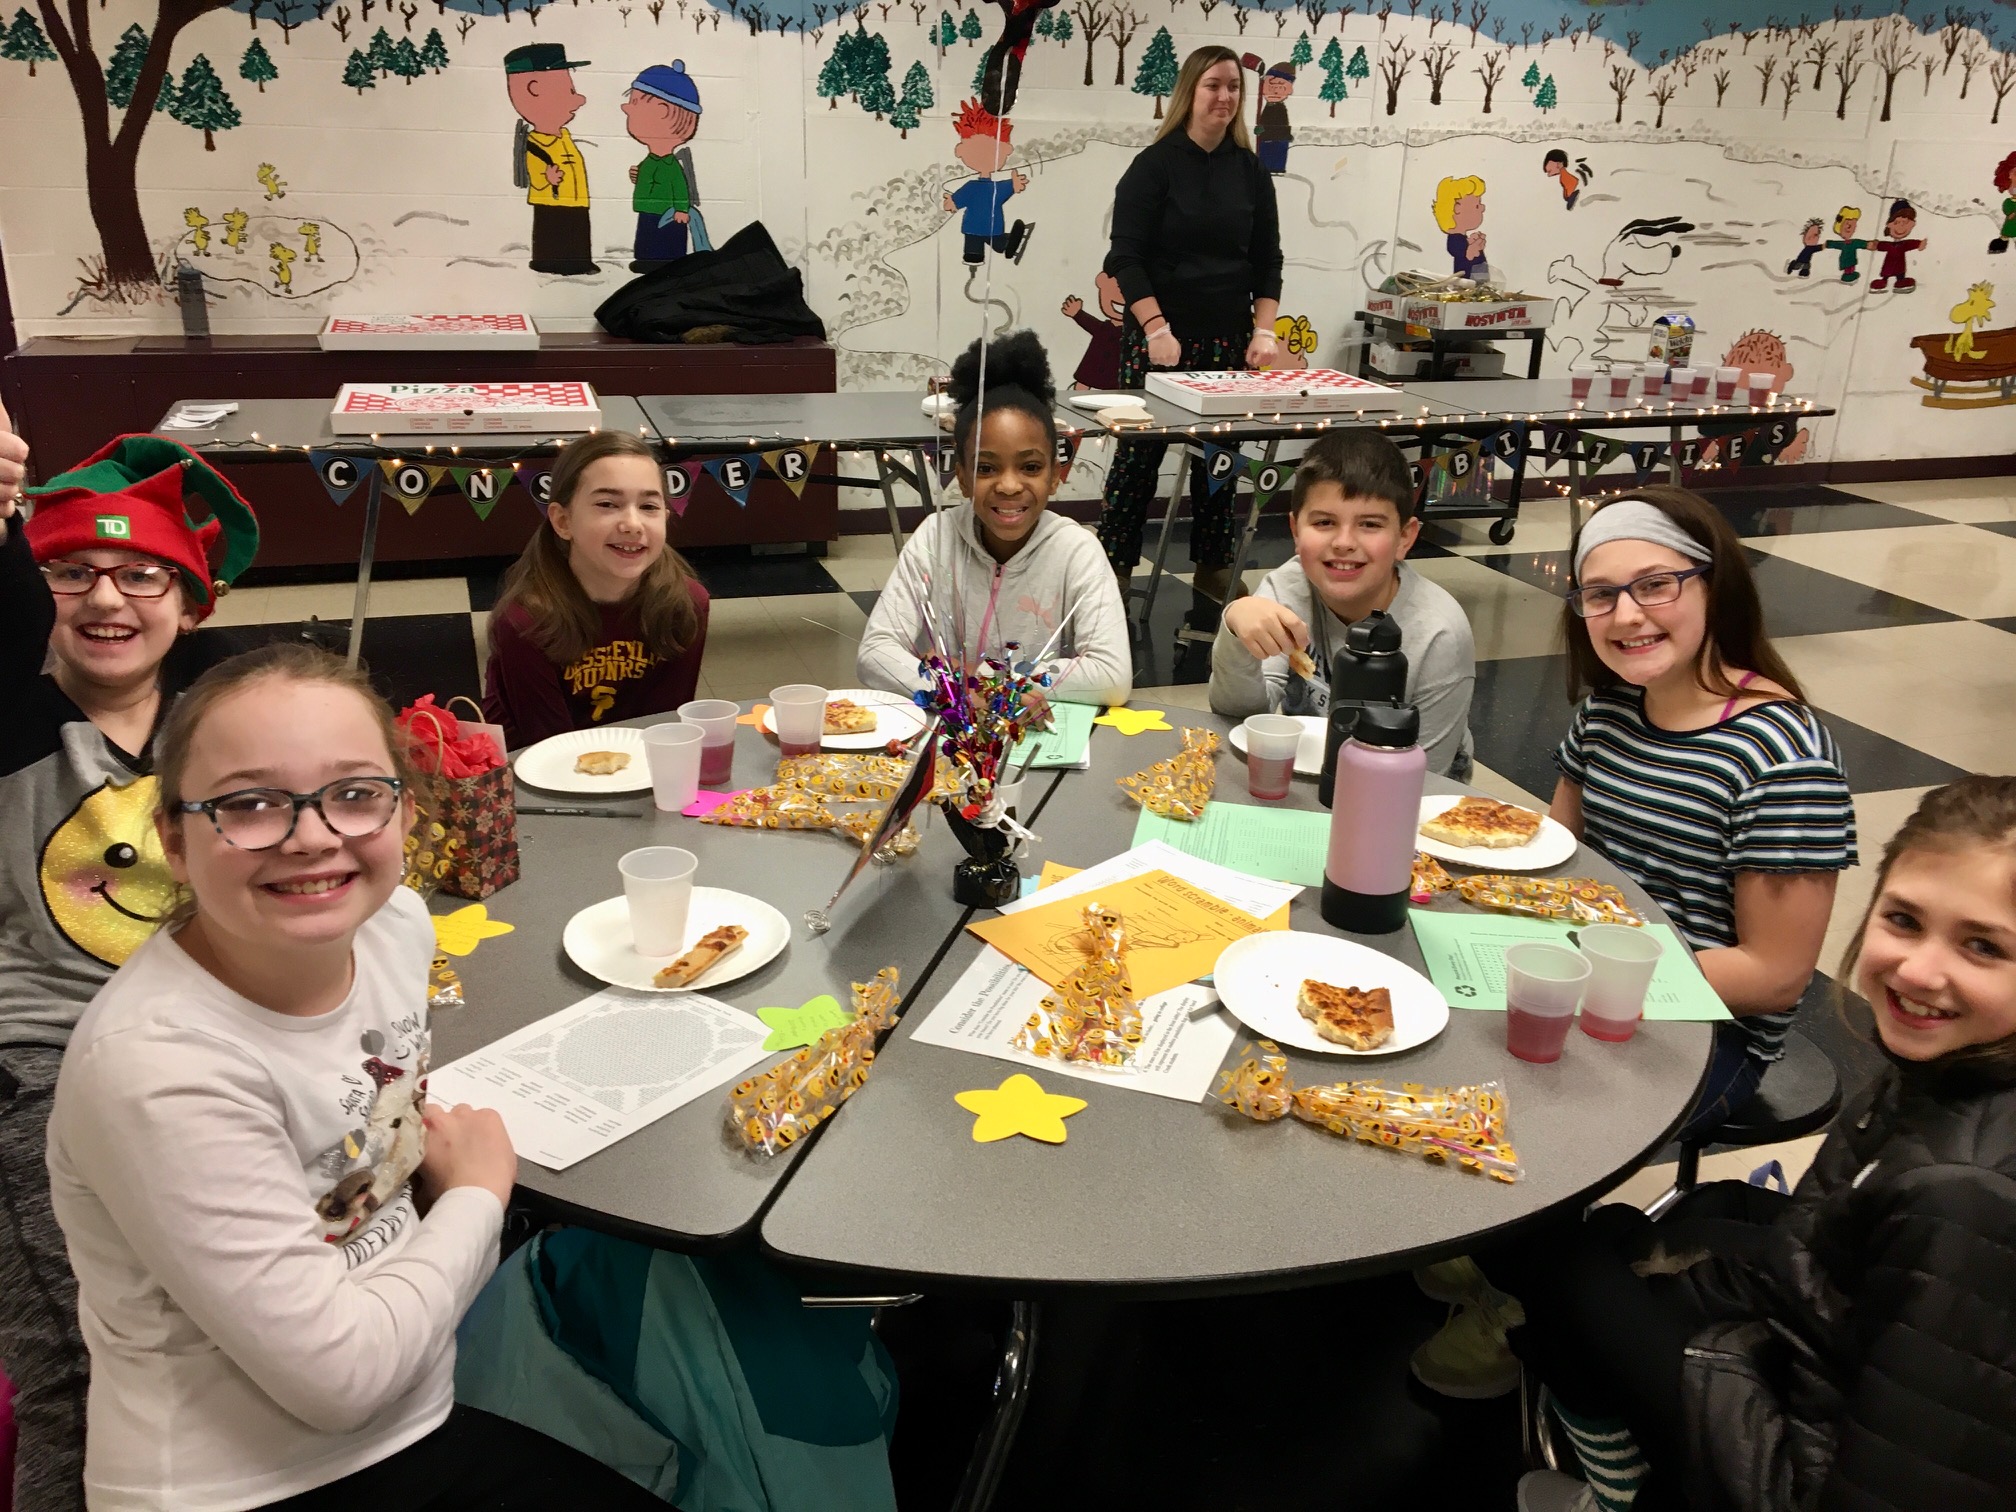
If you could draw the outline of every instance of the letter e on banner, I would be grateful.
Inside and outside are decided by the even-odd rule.
[[[722,459],[719,465],[719,476],[723,486],[732,491],[739,491],[748,488],[750,484],[749,470],[744,460],[736,457]]]

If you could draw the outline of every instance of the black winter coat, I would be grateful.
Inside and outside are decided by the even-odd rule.
[[[1844,1111],[1771,1233],[1762,1263],[1709,1262],[1687,1273],[1709,1315],[1725,1319],[1695,1336],[1684,1363],[1694,1512],[2007,1512],[2016,1506],[2016,1087],[1981,1069],[1898,1064]]]

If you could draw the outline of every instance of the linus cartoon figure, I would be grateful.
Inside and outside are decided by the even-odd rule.
[[[632,272],[643,272],[686,255],[698,200],[690,142],[697,132],[701,113],[700,92],[680,59],[668,65],[652,65],[639,74],[624,99],[622,108],[630,137],[646,147],[650,155],[630,170],[637,221]]]
[[[568,59],[563,45],[536,42],[511,49],[504,58],[509,98],[520,119],[514,145],[514,184],[525,189],[533,214],[530,267],[536,271],[564,275],[586,275],[601,271],[593,259],[588,182],[584,160],[566,127],[585,101],[572,80],[571,69],[589,66],[585,61]]]
[[[989,247],[1019,264],[1034,226],[1018,219],[1011,227],[1006,225],[1005,207],[1009,198],[1028,189],[1029,179],[1018,170],[1004,180],[995,177],[1011,156],[1012,123],[985,110],[978,101],[968,100],[953,124],[959,139],[953,155],[976,176],[943,198],[945,212],[962,211],[963,261],[970,265],[981,264]]]
[[[1438,184],[1433,209],[1437,225],[1444,234],[1455,274],[1474,279],[1485,278],[1485,235],[1481,230],[1484,213],[1485,180],[1474,176],[1446,177]]]
[[[1907,259],[1909,252],[1924,249],[1929,244],[1925,238],[1911,238],[1917,222],[1917,212],[1909,202],[1901,199],[1892,203],[1884,228],[1884,237],[1871,243],[1872,249],[1883,253],[1883,261],[1870,287],[1872,291],[1884,291],[1894,281],[1898,293],[1916,289],[1916,280],[1908,276]]]
[[[1094,277],[1098,315],[1087,312],[1083,301],[1073,294],[1064,300],[1061,312],[1089,335],[1088,346],[1074,374],[1074,388],[1080,390],[1109,389],[1118,386],[1125,302],[1115,278],[1103,270]]]

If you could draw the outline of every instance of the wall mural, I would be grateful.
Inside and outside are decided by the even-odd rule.
[[[1690,314],[1703,350],[1783,375],[1844,413],[1799,432],[1783,459],[2006,451],[2016,387],[2016,329],[1994,295],[2016,225],[2016,6],[1870,2],[1790,18],[1731,0],[1034,0],[567,0],[37,0],[0,16],[0,120],[36,147],[0,168],[0,240],[22,334],[173,331],[176,266],[199,272],[217,331],[307,331],[329,312],[525,309],[550,326],[584,328],[594,307],[635,273],[704,251],[759,217],[804,270],[851,387],[918,385],[984,326],[1035,325],[1077,387],[1110,387],[1117,369],[1119,295],[1101,269],[1114,182],[1163,121],[1183,55],[1207,40],[1231,46],[1247,68],[1249,126],[1278,192],[1288,264],[1280,329],[1285,363],[1351,365],[1363,283],[1406,268],[1486,274],[1555,305],[1545,372],[1641,360],[1657,316]]]

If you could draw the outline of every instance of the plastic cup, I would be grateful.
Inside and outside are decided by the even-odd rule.
[[[1608,391],[1610,398],[1618,400],[1627,399],[1630,395],[1634,376],[1630,370],[1625,368],[1612,368],[1608,375]]]
[[[1667,370],[1663,363],[1648,362],[1642,365],[1639,371],[1641,394],[1646,397],[1656,397],[1662,392]]]
[[[619,860],[630,917],[634,947],[641,956],[670,957],[682,952],[698,858],[691,852],[680,848],[653,846],[630,851]]]
[[[1568,946],[1537,942],[1524,942],[1507,947],[1504,953],[1507,1005],[1507,1048],[1513,1056],[1534,1063],[1550,1063],[1560,1058],[1591,970],[1591,960]]]
[[[1571,397],[1578,402],[1585,401],[1589,398],[1594,380],[1594,373],[1571,373],[1570,377]]]
[[[1287,797],[1291,787],[1295,758],[1302,733],[1300,722],[1288,716],[1270,714],[1247,717],[1243,726],[1246,740],[1249,794],[1256,799],[1279,800]]]
[[[816,753],[820,749],[824,725],[824,710],[828,694],[824,687],[806,684],[792,684],[774,688],[769,695],[782,755],[797,756]]]
[[[729,700],[708,699],[689,702],[678,708],[680,721],[699,727],[703,733],[700,755],[699,781],[701,786],[717,790],[731,781],[737,722],[741,713],[739,705]]]
[[[699,788],[703,731],[697,726],[682,722],[669,722],[644,729],[643,738],[652,784],[655,807],[662,811],[676,812],[694,801]]]
[[[1733,400],[1736,389],[1743,379],[1744,371],[1741,367],[1723,366],[1715,369],[1715,395],[1718,401],[1727,402]]]
[[[1579,948],[1592,967],[1581,1006],[1579,1024],[1584,1033],[1603,1041],[1618,1043],[1631,1039],[1642,1017],[1645,996],[1663,950],[1662,942],[1644,929],[1611,924],[1582,927],[1577,933]]]
[[[1713,377],[1712,372],[1705,368],[1692,368],[1691,373],[1691,393],[1698,398],[1706,395]]]
[[[1670,381],[1673,394],[1676,398],[1686,396],[1693,392],[1694,369],[1690,366],[1676,366],[1670,370]]]
[[[1749,403],[1755,407],[1764,407],[1770,403],[1773,392],[1773,382],[1769,375],[1759,374],[1751,374],[1748,381],[1748,393]]]

